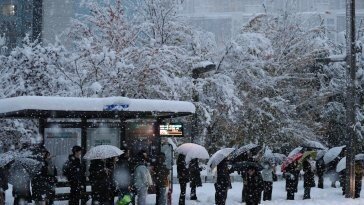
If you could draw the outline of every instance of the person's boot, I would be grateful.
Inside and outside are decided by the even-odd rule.
[[[197,196],[196,195],[192,195],[190,198],[190,200],[197,200]]]

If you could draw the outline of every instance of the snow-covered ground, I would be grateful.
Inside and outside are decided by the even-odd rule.
[[[324,189],[313,188],[311,191],[311,200],[302,200],[303,194],[303,183],[301,180],[299,183],[299,190],[295,197],[295,201],[286,201],[286,193],[284,188],[285,184],[285,181],[274,182],[273,189],[273,197],[272,201],[268,202],[262,202],[263,205],[364,205],[364,193],[361,194],[361,198],[357,199],[347,199],[341,195],[341,188],[331,188],[329,180],[325,178],[325,185]],[[187,189],[186,200],[186,205],[214,205],[214,196],[215,192],[214,188],[213,183],[204,183],[203,186],[197,189],[198,202],[189,200],[189,196],[190,188]],[[232,189],[229,190],[226,205],[242,205],[241,198],[242,184],[238,182],[232,183]],[[179,184],[174,184],[173,189],[173,205],[177,205],[180,191]],[[148,205],[155,205],[155,195],[148,195]],[[7,205],[11,205],[12,203],[11,191],[9,189],[6,193],[7,197]],[[66,205],[68,202],[58,202],[55,204],[62,205]]]

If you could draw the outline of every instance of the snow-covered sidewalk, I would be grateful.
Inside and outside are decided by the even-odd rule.
[[[286,198],[285,185],[285,181],[274,182],[273,189],[273,197],[272,201],[268,202],[262,202],[263,205],[364,205],[364,191],[360,199],[346,199],[341,193],[341,188],[330,188],[330,181],[325,177],[325,189],[312,188],[311,193],[311,200],[302,200],[303,196],[303,181],[299,181],[299,189],[298,193],[296,193],[294,201],[287,201]],[[189,196],[190,188],[187,188],[186,201],[186,205],[214,205],[214,197],[215,191],[213,183],[204,183],[203,186],[197,189],[197,195],[200,201],[193,201],[189,200]],[[232,189],[229,190],[226,205],[242,205],[241,200],[242,183],[236,182],[232,184]],[[180,191],[179,184],[174,184],[173,189],[173,205],[178,205],[178,199]],[[11,190],[7,190],[6,194],[7,196],[7,201],[6,205],[12,205],[12,201]],[[155,205],[155,195],[148,195],[148,205]],[[65,202],[57,202],[56,204],[61,205],[65,205],[69,203]]]

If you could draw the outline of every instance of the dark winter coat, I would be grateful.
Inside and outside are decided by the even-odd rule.
[[[304,160],[302,165],[303,167],[304,176],[303,174],[304,180],[304,187],[306,188],[313,187],[315,186],[314,175],[313,171],[312,171],[310,163],[306,160]]]
[[[81,184],[85,184],[86,180],[86,164],[85,160],[79,159],[75,157],[73,156],[75,155],[69,155],[68,161],[65,164],[63,170],[63,174],[67,177],[68,181],[73,182],[80,182]]]
[[[4,191],[6,191],[8,188],[8,180],[9,170],[5,168],[0,168],[0,188]]]
[[[155,175],[154,173],[155,185],[158,187],[168,187],[169,183],[169,179],[168,178],[169,174],[169,170],[164,163],[157,163],[155,167]]]
[[[201,170],[198,163],[198,159],[192,159],[189,164],[190,182],[190,187],[198,187],[202,186],[202,184],[200,172]]]
[[[106,162],[102,160],[91,160],[91,162],[89,170],[90,175],[89,177],[92,189],[92,197],[93,201],[97,201],[101,203],[106,202],[112,199],[114,195],[114,190],[112,178],[113,174],[111,170],[106,166]]]
[[[325,164],[323,158],[321,158],[317,160],[316,163],[316,172],[318,176],[323,176],[325,171]]]
[[[249,175],[248,173],[247,180],[247,181],[244,187],[245,191],[245,197],[246,204],[257,204],[260,202],[261,198],[261,193],[263,190],[263,180],[260,172],[256,171],[255,172],[253,175]]]
[[[293,165],[293,164],[289,164],[291,165],[288,165],[283,175],[286,181],[286,191],[289,192],[297,192],[296,180],[299,180],[297,179],[296,178],[296,172],[297,174],[296,166]]]
[[[224,160],[218,164],[217,167],[217,178],[216,185],[222,188],[229,188],[231,187],[231,183],[230,174],[231,173],[228,167],[226,160]]]
[[[32,182],[32,197],[34,200],[38,200],[40,201],[44,200],[45,197],[51,195],[55,189],[55,185],[57,173],[56,168],[51,161],[45,160],[44,159],[43,164],[43,165],[39,172],[33,177]]]
[[[186,169],[185,155],[181,154],[179,154],[177,160],[177,176],[179,180],[179,183],[188,183],[189,181],[189,175],[187,167]]]

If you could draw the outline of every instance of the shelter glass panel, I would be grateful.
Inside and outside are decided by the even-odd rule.
[[[45,128],[44,138],[44,142],[45,146],[49,152],[50,152],[57,170],[58,175],[62,175],[62,168],[68,157],[71,153],[71,150],[73,146],[77,145],[81,146],[81,129],[79,128],[60,128],[56,127],[58,128]]]

